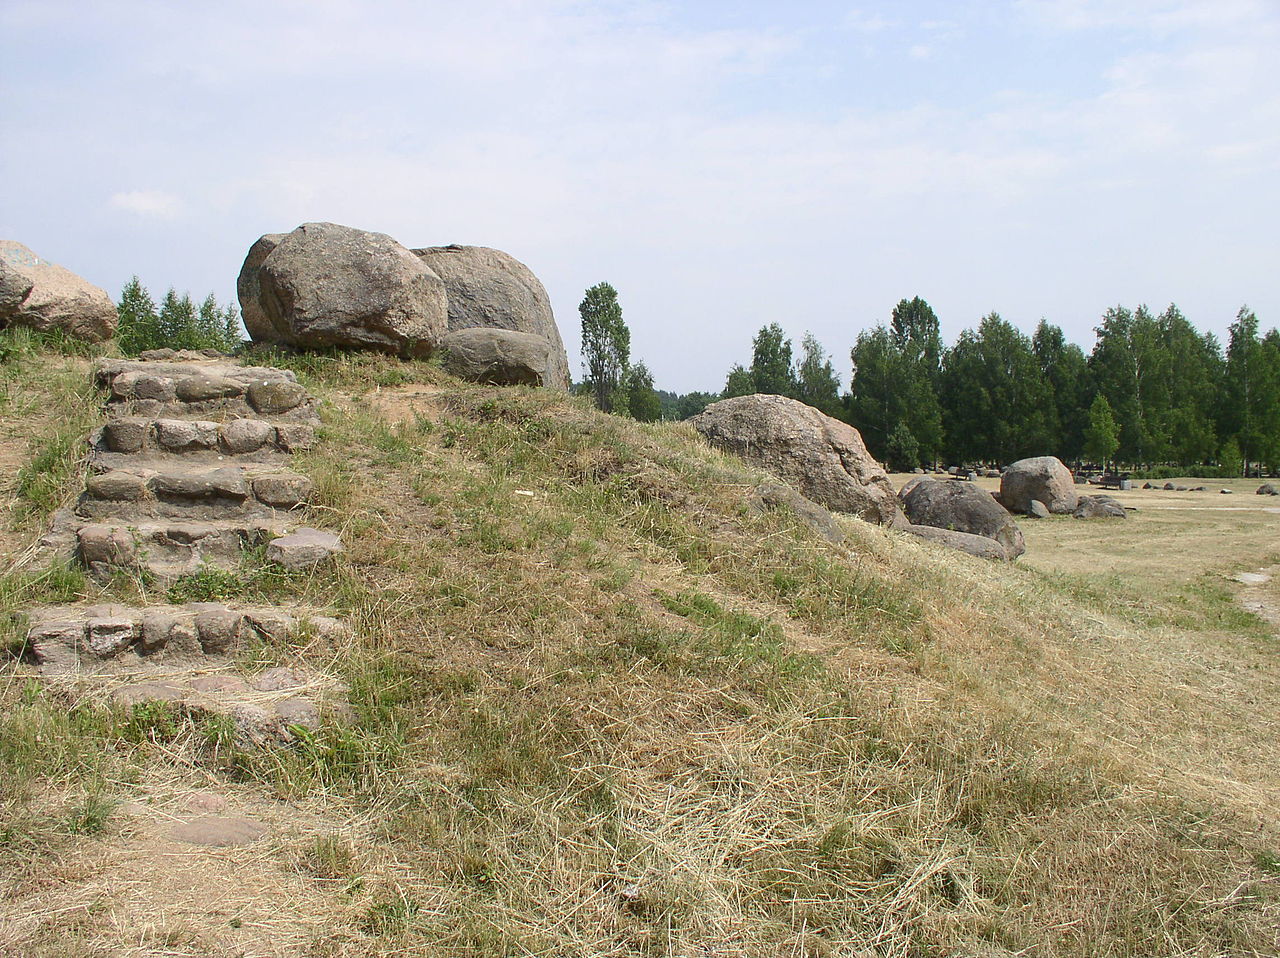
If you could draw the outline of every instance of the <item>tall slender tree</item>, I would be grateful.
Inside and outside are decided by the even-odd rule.
[[[630,332],[624,320],[617,292],[608,282],[602,282],[588,289],[580,306],[582,347],[585,381],[599,409],[608,412],[613,410],[613,394],[619,387],[630,362]]]

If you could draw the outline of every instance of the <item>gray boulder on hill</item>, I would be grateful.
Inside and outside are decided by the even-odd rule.
[[[256,342],[279,342],[279,337],[261,304],[261,291],[259,279],[259,270],[265,260],[287,234],[265,234],[251,246],[237,280],[237,294],[241,307],[242,321],[251,339]]]
[[[412,250],[423,263],[441,278],[446,287],[448,304],[448,330],[455,331],[475,327],[499,328],[540,337],[547,341],[549,358],[544,385],[558,389],[567,389],[570,383],[567,356],[545,288],[528,267],[502,251],[483,247],[451,245]]]
[[[928,478],[911,482],[902,495],[903,510],[912,525],[928,526],[986,537],[999,543],[1010,560],[1026,552],[1024,538],[1010,512],[994,500],[990,494],[973,484],[951,481],[941,481]]]
[[[994,539],[978,535],[925,525],[908,525],[904,531],[919,538],[982,558],[995,561],[1007,561],[1011,558],[1002,544]]]
[[[762,483],[753,492],[749,503],[759,512],[782,510],[792,513],[796,519],[832,544],[841,544],[846,537],[832,513],[818,504],[807,499],[790,486],[778,483]]]
[[[1074,477],[1068,468],[1056,457],[1045,456],[1023,459],[1013,463],[1001,474],[1000,501],[1011,512],[1028,513],[1032,500],[1039,500],[1052,514],[1071,514],[1076,507],[1078,500]]]
[[[1256,494],[1259,495],[1280,496],[1280,489],[1271,483],[1267,483],[1262,485],[1256,490]]]
[[[798,401],[780,396],[756,394],[717,401],[689,421],[715,447],[737,455],[796,486],[805,497],[836,512],[850,513],[871,522],[897,526],[905,524],[888,476],[868,453],[857,430]]]
[[[544,385],[548,379],[550,344],[545,338],[533,334],[496,328],[477,327],[450,332],[441,341],[445,369],[457,377],[471,381],[499,385]]]
[[[118,324],[117,309],[107,292],[64,268],[39,257],[22,243],[0,239],[0,328],[11,326],[26,326],[42,331],[57,330],[71,337],[92,342],[100,342],[114,337]]]
[[[255,340],[305,348],[339,347],[371,349],[411,356],[429,356],[447,330],[447,303],[444,282],[418,258],[389,236],[330,223],[308,223],[283,236],[268,234],[252,245],[237,284],[248,331]]]

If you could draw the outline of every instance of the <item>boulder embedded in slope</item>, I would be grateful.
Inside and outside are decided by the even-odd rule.
[[[830,511],[803,496],[792,487],[784,484],[768,482],[759,485],[753,492],[750,502],[752,506],[760,512],[780,510],[792,513],[798,521],[829,542],[838,545],[846,539],[837,521]]]
[[[886,525],[900,525],[904,522],[891,482],[879,464],[868,453],[857,430],[798,401],[781,396],[757,394],[726,399],[713,403],[689,421],[713,446],[736,455],[793,484],[806,498],[834,511],[854,514],[865,520]]]
[[[1056,457],[1044,456],[1024,459],[1014,462],[1001,474],[1000,501],[1010,512],[1029,513],[1031,500],[1039,500],[1052,514],[1071,514],[1076,507],[1078,500],[1074,477],[1068,468]]]
[[[1007,561],[1011,558],[1001,543],[991,538],[953,530],[924,525],[907,525],[903,531],[922,539],[981,558],[996,561]]]
[[[483,247],[451,245],[413,250],[414,254],[445,283],[448,303],[448,328],[451,332],[474,327],[499,328],[540,337],[548,343],[549,356],[544,385],[557,389],[567,389],[570,381],[567,357],[546,290],[529,268],[505,252]]]
[[[64,268],[41,258],[21,243],[4,240],[0,242],[0,327],[25,326],[44,331],[55,330],[73,338],[100,343],[114,336],[118,325],[117,308],[106,291]]]
[[[280,237],[271,233],[259,239],[250,249],[237,284],[247,328],[254,341],[278,343],[304,349],[335,347],[376,350],[410,356],[430,356],[448,328],[447,298],[444,283],[424,262],[389,236],[330,223],[307,223]]]
[[[1025,552],[1024,538],[1010,512],[979,487],[969,483],[924,479],[913,483],[902,498],[904,512],[911,523],[981,536],[998,541],[1009,558],[1013,559]]]
[[[468,381],[498,385],[519,385],[542,386],[548,379],[550,344],[543,338],[533,334],[498,328],[476,327],[449,332],[441,341],[440,348],[444,355],[444,368],[453,375]]]

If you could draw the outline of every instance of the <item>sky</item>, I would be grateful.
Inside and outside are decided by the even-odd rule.
[[[409,247],[458,243],[499,247],[529,265],[546,286],[578,377],[579,303],[586,287],[608,280],[618,291],[636,358],[648,362],[660,389],[719,391],[731,363],[749,363],[754,332],[776,321],[796,340],[814,332],[847,380],[849,350],[860,331],[888,321],[895,302],[920,295],[936,309],[947,342],[994,310],[1029,333],[1043,317],[1088,351],[1100,316],[1111,305],[1177,305],[1198,328],[1223,333],[1243,303],[1270,329],[1280,316],[1280,0],[953,0],[946,2],[551,0],[222,0],[200,4],[159,0],[0,0],[0,238],[17,240],[115,294],[134,273],[155,293],[171,287],[232,302],[241,260],[258,235],[325,220],[387,233]]]

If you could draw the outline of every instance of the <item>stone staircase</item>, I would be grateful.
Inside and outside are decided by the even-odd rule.
[[[206,569],[235,570],[248,550],[266,545],[266,559],[294,569],[315,565],[342,549],[335,534],[297,526],[313,490],[310,478],[290,468],[291,455],[314,445],[319,418],[312,398],[288,370],[237,365],[224,356],[162,350],[131,360],[101,362],[95,369],[96,382],[109,393],[106,422],[89,436],[86,487],[73,506],[59,511],[41,545],[55,557],[80,563],[96,579],[124,573],[161,586]],[[157,700],[232,716],[243,738],[256,743],[288,739],[290,725],[315,725],[321,710],[320,692],[332,692],[334,684],[298,669],[278,669],[250,681],[233,673],[237,657],[263,643],[281,643],[301,630],[327,639],[341,638],[346,628],[334,619],[296,609],[237,608],[215,603],[137,607],[114,605],[45,607],[28,610],[28,646],[43,675],[93,679],[123,704]]]

